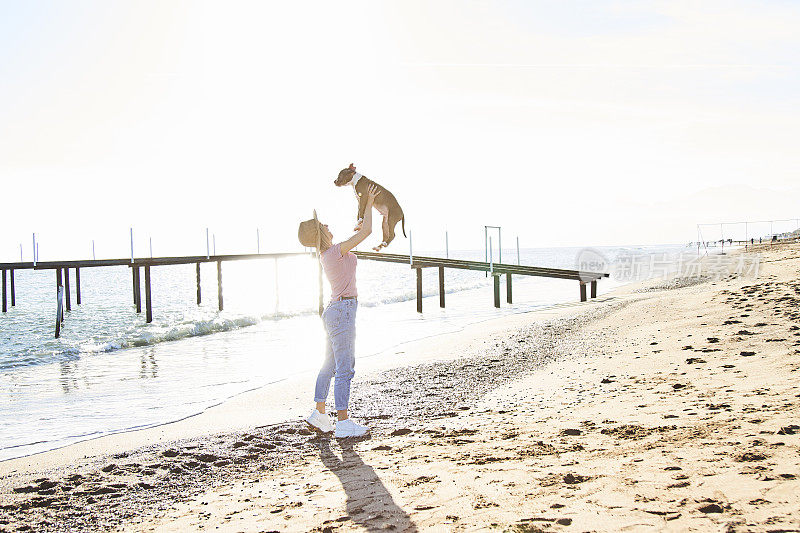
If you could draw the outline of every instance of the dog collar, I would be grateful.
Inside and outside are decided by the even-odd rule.
[[[355,189],[356,185],[362,176],[363,175],[355,171],[353,178],[350,183]]]

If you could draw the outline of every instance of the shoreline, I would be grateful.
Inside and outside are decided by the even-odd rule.
[[[310,368],[304,371],[295,371],[286,376],[265,384],[256,382],[244,390],[236,391],[229,395],[216,397],[205,406],[194,412],[187,409],[177,412],[173,411],[171,416],[159,416],[149,420],[145,417],[129,424],[109,425],[102,431],[92,431],[101,426],[88,427],[85,434],[77,437],[73,434],[62,432],[63,437],[51,438],[45,432],[31,437],[34,442],[19,443],[6,449],[19,448],[24,450],[23,455],[10,457],[10,453],[0,460],[0,472],[3,471],[3,462],[23,460],[27,457],[34,457],[95,440],[144,431],[155,430],[171,424],[179,424],[198,416],[202,416],[205,411],[216,408],[228,402],[235,401],[239,396],[250,393],[260,388],[273,386],[282,382],[316,369]],[[378,356],[385,352],[389,352],[409,343],[423,340],[432,336],[426,332],[420,332],[421,336],[410,341],[403,341],[391,346],[383,345],[374,347],[374,352],[364,358]],[[543,309],[520,309],[509,314],[528,314],[550,309],[557,309],[566,303],[544,304]],[[480,324],[489,320],[502,320],[508,315],[504,314],[495,318],[479,318],[475,321],[460,326],[458,330],[449,332],[455,334],[462,332],[471,325]],[[605,294],[612,295],[638,282],[634,281],[618,286],[614,286]],[[435,294],[424,297],[434,307]],[[655,245],[660,249],[669,245]],[[571,300],[566,300],[567,305],[572,305]],[[170,431],[166,431],[170,436],[175,434]],[[229,427],[224,427],[219,430],[232,429]],[[275,422],[276,418],[270,418],[271,422]],[[88,450],[95,449],[90,446]]]
[[[130,428],[99,436],[92,436],[51,449],[0,460],[0,475],[57,466],[77,458],[108,453],[118,453],[152,443],[159,443],[188,438],[196,438],[205,434],[241,430],[253,425],[288,422],[297,418],[296,404],[281,408],[266,408],[264,416],[251,414],[257,410],[253,404],[261,402],[271,395],[284,398],[290,397],[296,388],[304,386],[309,379],[313,382],[317,372],[316,368],[293,373],[284,378],[237,393],[193,414],[141,428]],[[517,324],[526,322],[526,317],[548,316],[552,313],[560,314],[562,309],[570,309],[581,304],[577,302],[563,302],[532,310],[522,310],[465,324],[459,330],[424,336],[387,347],[358,359],[358,373],[373,372],[396,366],[387,359],[397,354],[404,354],[404,359],[398,365],[412,364],[425,359],[419,353],[431,351],[426,344],[447,346],[459,342],[459,338],[474,339],[487,328],[491,331],[513,327]],[[626,293],[626,288],[641,282],[630,282],[598,297],[595,302]],[[433,301],[436,295],[426,297]]]
[[[51,483],[67,484],[66,499],[88,498],[95,512],[116,524],[109,511],[120,504],[110,498],[124,498],[130,509],[141,509],[144,502],[179,501],[187,495],[196,493],[209,483],[210,479],[188,479],[186,474],[196,475],[214,470],[214,478],[234,479],[246,472],[270,470],[297,457],[297,447],[308,446],[310,435],[301,419],[311,407],[307,396],[316,374],[314,370],[279,383],[240,395],[225,403],[186,420],[157,427],[100,437],[47,452],[0,462],[0,527],[3,523],[3,509],[13,516],[16,512],[62,505],[50,500]],[[510,333],[530,324],[556,320],[616,300],[616,296],[606,295],[589,302],[559,304],[548,309],[512,314],[469,325],[462,330],[413,341],[361,361],[354,390],[364,391],[373,381],[390,372],[406,372],[419,366],[435,366],[462,361],[466,352],[472,359],[482,352],[487,342],[499,342]],[[55,512],[63,518],[54,521],[42,520],[38,528],[58,530],[63,519],[73,527],[101,527],[101,522],[85,522],[81,512],[68,509]],[[397,419],[394,415],[384,414],[373,417],[364,413],[354,397],[352,415],[370,424],[374,432]],[[143,477],[158,478],[159,484],[140,481],[123,487],[109,481],[126,474],[131,481]],[[263,399],[281,397],[288,401],[283,406],[264,409]],[[9,497],[16,499],[34,498],[32,508],[21,502],[9,504]],[[196,459],[188,461],[191,469],[178,466],[187,454]],[[175,475],[180,479],[181,490],[174,493]],[[90,490],[72,491],[73,482]],[[232,458],[231,450],[244,450],[248,452]],[[264,443],[259,447],[242,444],[252,442]],[[220,442],[226,451],[220,454]],[[203,453],[186,451],[204,449]],[[126,488],[127,496],[118,494]],[[37,490],[43,484],[48,488]]]
[[[745,504],[710,493],[704,496],[717,514],[665,504],[669,511],[632,509],[600,508],[595,501],[580,500],[581,507],[525,521],[518,514],[538,501],[550,500],[564,508],[563,498],[590,485],[596,494],[616,494],[631,484],[608,473],[627,459],[625,453],[609,464],[606,454],[618,449],[634,456],[642,443],[656,455],[665,447],[658,439],[669,437],[673,449],[701,436],[709,441],[704,454],[726,445],[713,441],[714,435],[681,426],[680,410],[669,402],[686,402],[698,395],[703,371],[726,343],[756,342],[757,337],[717,341],[691,349],[702,354],[685,360],[688,351],[676,344],[679,331],[702,338],[706,325],[686,314],[691,309],[730,315],[720,294],[748,285],[740,280],[724,280],[653,291],[641,290],[648,282],[632,283],[594,301],[543,311],[512,315],[473,325],[470,331],[438,336],[409,347],[400,366],[388,353],[359,368],[352,413],[373,427],[373,439],[346,444],[312,437],[300,421],[258,426],[239,432],[206,432],[182,441],[154,440],[145,447],[104,457],[53,459],[49,471],[39,463],[26,472],[4,476],[0,509],[0,524],[32,519],[41,530],[120,527],[134,529],[182,530],[217,525],[226,529],[275,529],[306,530],[336,526],[346,529],[392,525],[401,529],[446,524],[467,530],[493,523],[516,530],[535,524],[545,527],[574,523],[598,529],[587,517],[606,512],[615,519],[599,529],[611,530],[635,522],[682,530],[702,518],[730,518],[729,511]],[[798,467],[785,454],[798,448],[788,437],[781,454],[764,454],[789,473]],[[357,489],[369,475],[384,511],[371,507]],[[661,461],[652,456],[636,466],[646,471],[640,476],[657,478]],[[800,263],[795,248],[783,250],[794,258],[771,261],[768,271]],[[731,397],[717,382],[736,375],[714,370],[708,385]],[[450,486],[471,486],[482,498],[467,501]],[[306,411],[305,390],[290,392],[287,398]],[[480,482],[472,478],[476,470],[495,470],[493,481]],[[783,487],[797,486],[791,477],[765,477]],[[541,498],[528,499],[512,487],[525,485]],[[654,501],[675,491],[664,488],[643,496]],[[672,377],[696,370],[698,382]],[[677,421],[662,418],[664,405],[676,412]],[[729,412],[735,401],[726,398],[728,407],[719,407],[712,415]],[[763,343],[770,355],[784,343]],[[643,412],[651,401],[658,408],[654,415]],[[791,421],[783,420],[775,431],[793,427]],[[653,317],[645,324],[640,320],[644,309]],[[437,496],[447,480],[447,498]],[[773,283],[760,277],[752,286]],[[772,508],[798,501],[769,503]],[[248,497],[232,497],[235,488]]]

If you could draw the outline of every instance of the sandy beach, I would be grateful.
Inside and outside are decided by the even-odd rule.
[[[301,421],[308,408],[314,375],[308,374],[244,395],[196,417],[162,427],[98,439],[43,454],[0,463],[0,531],[54,531],[108,529],[126,531],[348,531],[371,530],[420,531],[618,531],[622,530],[715,531],[800,531],[800,246],[765,247],[758,279],[730,277],[711,281],[637,284],[592,301],[475,324],[461,332],[418,341],[358,363],[351,414],[372,427],[371,438],[341,441],[312,435]]]

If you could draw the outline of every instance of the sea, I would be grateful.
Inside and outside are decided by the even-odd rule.
[[[15,271],[16,305],[0,316],[0,460],[22,457],[110,434],[161,425],[193,416],[238,395],[318,368],[324,356],[324,332],[318,313],[318,279],[316,258],[306,256],[223,263],[224,311],[218,311],[216,263],[201,264],[202,304],[196,305],[195,265],[160,266],[151,268],[153,322],[147,325],[144,312],[137,314],[133,303],[131,271],[127,266],[81,269],[82,305],[76,305],[74,271],[72,275],[72,310],[66,313],[60,338],[54,338],[56,307],[54,271]],[[513,305],[505,303],[505,280],[502,276],[500,309],[493,306],[492,278],[482,272],[445,269],[446,309],[439,308],[437,268],[423,269],[423,313],[416,312],[416,277],[409,265],[359,260],[357,274],[359,296],[356,349],[357,358],[369,357],[414,340],[459,331],[466,326],[510,314],[527,312],[579,300],[579,284],[571,280],[513,276]],[[691,254],[697,250],[681,245],[502,250],[502,262],[575,270],[582,259],[602,257],[613,276],[599,281],[598,294],[603,294],[633,280],[616,273],[622,257]],[[439,251],[421,251],[419,255],[484,261],[486,250]]]

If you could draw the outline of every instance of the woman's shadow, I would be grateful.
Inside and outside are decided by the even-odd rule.
[[[325,466],[338,477],[347,497],[346,504],[347,513],[351,520],[369,530],[386,529],[386,525],[393,525],[395,530],[406,532],[416,532],[417,528],[405,511],[395,503],[392,497],[372,467],[364,463],[353,447],[356,441],[349,439],[338,440],[342,453],[342,459],[338,457],[330,447],[330,440],[326,439],[318,441],[320,457]]]

